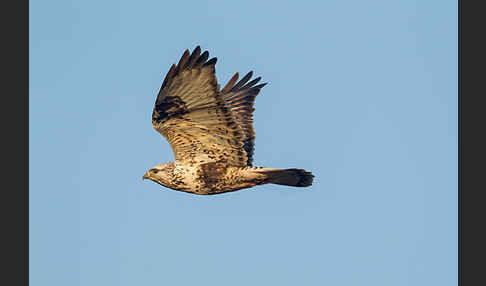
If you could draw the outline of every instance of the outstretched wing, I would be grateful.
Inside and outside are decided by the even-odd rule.
[[[247,158],[243,145],[244,133],[233,117],[231,110],[227,107],[218,91],[219,87],[216,80],[215,71],[216,58],[207,60],[209,55],[207,51],[201,54],[201,50],[198,45],[191,54],[186,50],[177,65],[172,65],[164,80],[157,97],[152,116],[153,127],[166,138],[173,150],[176,160],[192,163],[203,163],[221,161],[233,166],[246,166]]]
[[[236,73],[221,91],[223,99],[232,112],[235,120],[241,128],[243,132],[243,148],[247,155],[247,165],[252,166],[254,150],[255,133],[253,126],[253,115],[255,98],[259,92],[267,83],[256,85],[262,78],[258,77],[249,82],[248,82],[254,73],[251,71],[237,83],[236,83],[240,74]]]

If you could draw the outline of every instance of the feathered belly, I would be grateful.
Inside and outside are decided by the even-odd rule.
[[[183,183],[178,186],[178,189],[183,191],[198,194],[208,195],[234,191],[255,186],[264,183],[264,176],[258,173],[250,172],[245,168],[227,166],[226,164],[219,162],[210,162],[201,164],[181,166],[176,177],[179,177]]]

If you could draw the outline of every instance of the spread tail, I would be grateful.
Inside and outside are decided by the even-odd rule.
[[[297,169],[295,168],[289,169],[262,168],[257,171],[267,176],[266,182],[268,183],[282,185],[300,187],[304,187],[311,186],[313,181],[314,177],[311,172],[308,172],[302,169]]]

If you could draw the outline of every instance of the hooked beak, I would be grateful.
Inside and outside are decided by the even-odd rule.
[[[142,178],[142,180],[147,179],[149,179],[149,177],[147,173],[145,173]]]

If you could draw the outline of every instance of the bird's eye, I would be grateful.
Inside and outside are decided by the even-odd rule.
[[[157,169],[151,169],[150,171],[155,174],[160,170]]]

